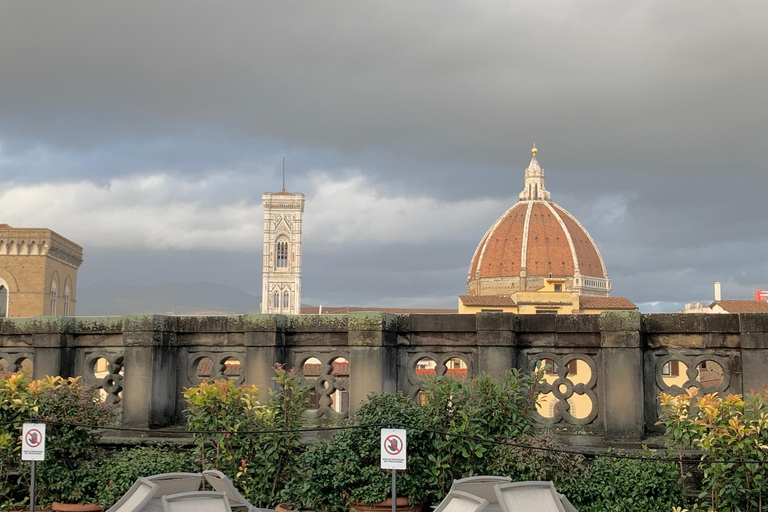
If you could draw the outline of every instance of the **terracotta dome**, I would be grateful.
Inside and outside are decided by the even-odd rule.
[[[544,187],[544,173],[538,162],[535,145],[531,162],[525,173],[525,189],[520,194],[519,201],[498,219],[490,228],[480,242],[470,264],[467,285],[467,293],[475,295],[508,295],[515,292],[539,290],[544,284],[544,279],[563,279],[564,290],[575,291],[582,295],[606,296],[610,295],[610,280],[607,275],[604,263],[597,247],[585,228],[567,211],[549,200],[550,194]]]

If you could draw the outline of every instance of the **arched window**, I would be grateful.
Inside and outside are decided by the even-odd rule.
[[[284,239],[279,239],[276,244],[276,264],[278,268],[284,268],[288,266],[288,242]]]
[[[283,295],[283,308],[288,308],[289,306],[289,294],[286,290]]]
[[[57,284],[55,280],[54,280],[51,285],[51,308],[50,315],[54,316],[56,315],[57,297]]]
[[[8,316],[8,288],[4,284],[0,284],[0,317],[4,318]]]
[[[64,308],[63,315],[65,316],[69,316],[70,296],[70,287],[68,282],[65,286],[64,294],[63,298],[64,302]]]
[[[277,292],[275,292],[273,296],[273,308],[279,308],[280,303],[279,302],[279,293]]]

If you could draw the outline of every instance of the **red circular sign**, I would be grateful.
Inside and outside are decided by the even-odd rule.
[[[384,447],[386,452],[391,455],[395,455],[399,454],[402,450],[404,445],[403,441],[396,435],[391,435],[384,439]]]
[[[40,431],[36,429],[30,429],[27,433],[25,439],[26,443],[29,447],[34,448],[39,447],[43,440],[43,437]]]

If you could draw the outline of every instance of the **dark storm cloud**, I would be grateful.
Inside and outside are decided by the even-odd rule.
[[[157,173],[204,175],[225,170],[235,177],[233,190],[216,189],[218,201],[258,203],[261,191],[278,189],[280,156],[288,155],[289,183],[309,193],[319,172],[340,179],[361,172],[383,197],[431,197],[445,201],[488,198],[515,201],[532,142],[537,142],[552,197],[584,223],[601,248],[617,293],[638,301],[687,300],[700,293],[708,298],[712,280],[732,281],[735,290],[765,280],[766,229],[762,204],[767,193],[768,86],[768,8],[763,1],[656,1],[639,3],[542,1],[537,3],[483,2],[189,2],[0,2],[0,176],[15,183],[90,180],[105,186],[113,176]],[[330,279],[333,246],[320,244],[305,251],[306,294],[320,298],[330,286],[338,297],[358,297],[439,296],[461,291],[469,258],[484,230],[452,238],[452,250],[430,239],[403,261],[400,240],[379,246],[376,259],[349,239],[341,250],[357,277]],[[184,252],[184,264],[197,269],[205,258]],[[426,270],[448,251],[453,256],[432,274]],[[367,271],[376,282],[359,285]],[[153,280],[164,279],[159,262]],[[408,274],[404,287],[390,285]]]

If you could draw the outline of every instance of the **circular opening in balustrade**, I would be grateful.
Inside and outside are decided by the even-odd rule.
[[[430,376],[437,376],[436,366],[436,362],[430,358],[420,358],[415,364],[414,370],[416,375],[419,379],[423,379]]]
[[[27,358],[24,358],[19,361],[19,368],[22,372],[25,377],[32,377],[33,373],[33,363],[31,359]]]
[[[592,376],[592,371],[587,362],[583,359],[577,358],[568,362],[567,367],[568,370],[566,378],[575,385],[578,384],[587,384],[590,380]]]
[[[98,379],[102,379],[109,374],[109,363],[107,359],[102,357],[94,361],[92,371],[93,375]]]
[[[558,377],[557,373],[558,369],[558,365],[552,359],[544,358],[536,361],[535,368],[535,372],[541,372],[543,380],[548,384],[553,384]]]
[[[214,377],[214,364],[212,360],[208,357],[202,357],[197,361],[196,368],[196,374],[198,378],[203,379],[208,379]]]
[[[350,362],[343,357],[338,357],[331,360],[332,370],[332,374],[334,378],[335,386],[333,391],[330,395],[331,401],[331,407],[335,412],[340,413],[347,412],[349,405],[349,397],[347,389],[347,385],[350,374]]]
[[[315,384],[320,375],[321,364],[320,360],[314,357],[310,357],[303,363],[301,372],[305,379],[310,383],[311,387],[307,392],[307,398],[309,402],[308,407],[308,411],[317,411],[319,408],[319,396],[315,387]]]
[[[688,367],[683,361],[674,359],[663,364],[662,369],[662,380],[665,385],[669,387],[675,386],[682,387],[688,379],[687,374]]]
[[[222,375],[229,379],[236,380],[240,378],[241,374],[241,363],[236,357],[230,357],[225,359],[222,363],[220,372],[221,371]]]
[[[547,393],[539,393],[537,400],[537,410],[540,415],[544,418],[550,419],[555,416],[555,406],[559,401],[551,391]]]
[[[468,368],[466,362],[462,359],[458,357],[453,357],[446,362],[446,374],[459,380],[462,380],[466,379],[468,372]]]
[[[711,360],[706,360],[701,362],[697,366],[697,379],[701,384],[704,391],[707,392],[719,387],[724,381],[724,370],[720,364]]]
[[[9,373],[10,371],[10,364],[6,359],[0,358],[0,373]]]

